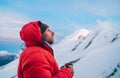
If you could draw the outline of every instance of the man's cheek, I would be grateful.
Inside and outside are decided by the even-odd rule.
[[[51,33],[49,33],[48,36],[50,39],[52,37]]]

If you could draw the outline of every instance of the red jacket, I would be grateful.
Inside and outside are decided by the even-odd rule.
[[[61,69],[58,68],[58,65],[55,60],[53,54],[53,50],[46,44],[44,42],[42,38],[42,35],[40,29],[40,21],[35,21],[37,22],[31,22],[23,26],[22,30],[20,31],[20,35],[21,39],[25,42],[26,47],[21,54],[19,61],[18,72],[18,78],[72,78],[73,75],[72,74],[69,69],[65,68]]]

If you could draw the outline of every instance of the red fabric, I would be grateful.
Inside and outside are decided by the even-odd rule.
[[[25,25],[20,32],[21,39],[25,42],[26,47],[21,54],[19,61],[18,72],[18,78],[72,78],[72,74],[69,69],[65,68],[61,69],[58,68],[58,65],[55,60],[53,54],[53,50],[47,45],[42,41],[42,36],[39,25],[40,25],[39,23],[41,22],[37,21],[35,22],[31,22]]]

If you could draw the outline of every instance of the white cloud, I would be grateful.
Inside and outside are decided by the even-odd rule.
[[[2,51],[4,50],[0,51],[0,56],[5,56],[9,54],[8,51]]]
[[[103,30],[108,31],[114,31],[112,30],[119,31],[120,30],[120,26],[118,22],[118,24],[112,21],[105,21],[97,20],[97,24],[96,27],[97,25],[97,30],[100,31],[105,31]]]
[[[111,30],[112,28],[112,22],[108,21],[105,21],[97,20],[98,28],[101,29],[107,29]]]
[[[17,13],[8,11],[9,12],[4,11],[0,13],[0,24],[1,28],[0,29],[1,33],[0,34],[0,38],[17,38],[18,40],[19,36],[19,32],[23,24],[27,22],[28,20],[26,17],[21,15]]]

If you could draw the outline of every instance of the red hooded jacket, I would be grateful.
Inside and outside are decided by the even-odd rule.
[[[53,51],[51,47],[50,47],[46,44],[45,44],[43,40],[41,31],[40,27],[40,23],[42,22],[39,21],[35,21],[37,22],[31,22],[23,26],[22,30],[20,31],[20,35],[21,39],[25,42],[26,47],[21,54],[19,61],[18,70],[18,78],[72,78],[73,75],[72,74],[69,69],[65,68],[61,69],[58,68],[58,65],[55,60],[53,55]]]

